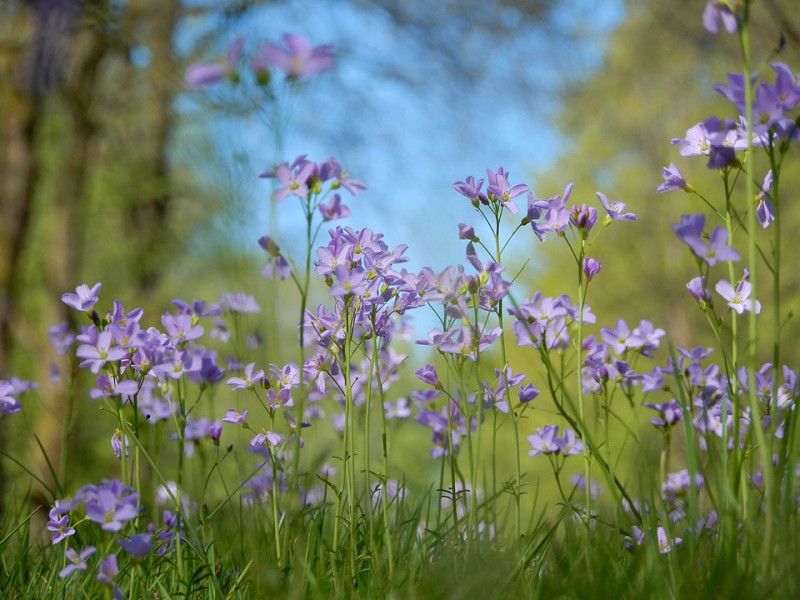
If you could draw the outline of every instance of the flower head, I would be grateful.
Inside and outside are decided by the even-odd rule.
[[[300,36],[286,33],[282,36],[280,45],[269,43],[262,44],[259,49],[262,58],[264,62],[285,72],[290,79],[300,79],[307,78],[314,74],[326,71],[333,67],[333,48],[329,45],[323,45],[312,48],[308,40]]]
[[[236,79],[236,75],[234,70],[235,66],[238,61],[241,50],[245,40],[243,36],[240,36],[231,43],[228,48],[225,60],[212,62],[199,62],[192,65],[187,69],[185,76],[185,82],[190,89],[195,89],[213,84],[226,78]]]
[[[102,286],[102,283],[97,283],[90,289],[87,284],[82,284],[77,287],[75,293],[66,293],[62,295],[62,302],[73,308],[83,311],[87,311],[97,303],[99,292]]]
[[[638,217],[632,213],[623,213],[626,205],[624,203],[617,201],[613,202],[609,202],[606,196],[600,192],[595,192],[602,205],[607,212],[607,220],[637,220]]]
[[[738,26],[736,16],[733,12],[729,1],[719,0],[709,0],[706,5],[702,17],[702,22],[705,29],[712,34],[717,34],[719,30],[720,21],[728,34],[733,34],[738,30]]]
[[[675,163],[671,163],[668,167],[663,167],[662,174],[665,181],[657,188],[657,193],[663,193],[676,190],[683,190],[690,193],[695,189],[686,182],[683,176]]]
[[[743,280],[739,281],[735,290],[730,282],[726,280],[720,280],[715,287],[716,291],[728,302],[728,306],[741,315],[746,310],[751,311],[757,314],[761,311],[761,305],[759,301],[750,299],[749,297],[752,291],[752,286],[749,281]]]
[[[64,578],[70,575],[77,570],[86,570],[87,566],[85,559],[96,552],[96,548],[93,546],[87,546],[78,554],[73,548],[66,548],[65,553],[69,564],[60,570],[59,577]]]

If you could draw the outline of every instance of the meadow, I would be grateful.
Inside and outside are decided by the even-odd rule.
[[[800,137],[800,79],[792,65],[750,57],[750,2],[708,2],[701,17],[709,36],[738,36],[741,51],[719,91],[719,114],[686,126],[685,137],[671,140],[675,161],[653,176],[653,201],[687,193],[696,201],[697,213],[675,214],[670,223],[678,255],[696,270],[692,280],[669,282],[682,290],[685,310],[702,313],[714,345],[675,346],[664,315],[627,321],[625,305],[612,315],[591,311],[594,289],[613,286],[595,252],[640,220],[612,190],[582,190],[565,181],[561,195],[539,199],[519,175],[494,166],[453,183],[453,199],[473,206],[473,222],[444,224],[448,242],[465,247],[464,264],[410,271],[403,267],[414,247],[389,245],[381,232],[358,227],[358,201],[367,184],[334,158],[289,157],[260,175],[274,182],[274,210],[293,211],[304,232],[302,255],[291,255],[278,234],[259,238],[264,267],[251,278],[278,291],[262,307],[251,293],[223,289],[215,299],[175,298],[170,312],[146,315],[134,298],[109,298],[100,282],[78,282],[60,298],[76,318],[47,329],[61,360],[51,373],[73,404],[90,404],[102,417],[93,425],[113,468],[53,461],[24,414],[37,396],[38,383],[13,377],[0,381],[0,425],[32,440],[37,458],[0,446],[0,459],[16,473],[0,519],[0,591],[8,598],[471,598],[475,597],[796,598],[800,592],[798,503],[800,499],[800,426],[796,423],[797,367],[785,364],[789,313],[781,282],[796,268],[792,243],[781,236],[781,174],[795,168],[794,144]],[[277,80],[300,83],[334,67],[332,49],[288,33],[244,62],[239,39],[220,60],[195,64],[185,73],[187,87],[198,92],[249,77],[267,89]],[[540,244],[564,246],[573,260],[557,296],[538,291],[531,263]],[[258,321],[270,317],[292,327],[292,344],[264,345],[256,333]],[[717,188],[697,189],[680,173],[693,160],[719,175]],[[407,318],[423,311],[438,324],[423,334],[409,328]],[[532,249],[522,262],[511,250],[512,239]]]

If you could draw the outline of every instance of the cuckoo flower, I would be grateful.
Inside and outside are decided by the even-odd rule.
[[[0,380],[0,415],[7,415],[19,412],[22,408],[22,406],[14,396],[15,392],[14,386],[9,383],[10,382]]]
[[[118,492],[126,492],[111,485],[107,485],[98,488],[86,502],[86,516],[91,520],[100,524],[102,529],[106,531],[116,532],[121,530],[124,522],[132,520],[138,515],[140,508],[138,504],[138,494],[134,493],[124,495]]]
[[[96,552],[96,548],[93,546],[89,546],[80,551],[80,555],[73,548],[67,548],[65,552],[66,557],[68,560],[68,564],[59,571],[59,577],[63,578],[67,577],[78,570],[86,570],[87,566],[85,559]]]
[[[607,212],[606,222],[613,220],[637,220],[638,217],[632,213],[623,213],[626,205],[620,201],[609,202],[606,196],[600,192],[595,192],[602,205]]]
[[[345,205],[341,203],[341,195],[337,193],[333,195],[329,203],[320,203],[318,208],[323,217],[323,221],[329,221],[348,217],[351,213],[349,208]]]
[[[737,19],[731,8],[731,2],[724,0],[709,0],[706,5],[702,17],[702,22],[705,29],[712,34],[717,34],[719,30],[720,21],[729,34],[735,33],[738,29]]]
[[[228,48],[225,61],[207,62],[199,62],[194,64],[187,69],[185,76],[185,82],[189,88],[194,89],[213,84],[226,78],[236,79],[236,75],[234,69],[239,57],[243,45],[245,40],[241,35],[233,41]]]
[[[552,425],[546,425],[542,428],[537,428],[536,433],[527,437],[533,449],[529,451],[529,456],[535,456],[542,453],[554,453],[560,451],[558,435],[558,426]]]
[[[508,173],[504,171],[502,167],[498,167],[497,171],[493,173],[487,169],[489,185],[487,189],[490,198],[494,198],[503,206],[513,214],[517,213],[518,207],[511,199],[528,192],[528,186],[524,184],[519,184],[511,187],[508,181]]]
[[[740,315],[746,310],[751,311],[757,314],[761,311],[761,305],[759,301],[750,299],[749,297],[752,291],[752,286],[748,281],[744,280],[739,281],[735,290],[730,282],[721,279],[715,286],[716,291],[727,301],[729,306]]]
[[[723,227],[717,227],[710,236],[707,243],[701,236],[706,217],[700,213],[696,215],[682,215],[680,224],[672,224],[672,228],[681,241],[687,244],[696,256],[712,266],[718,261],[738,261],[741,255],[733,248],[726,245],[727,239],[727,233]]]
[[[50,511],[50,520],[47,524],[47,529],[54,534],[52,540],[52,544],[56,544],[70,536],[74,535],[75,529],[69,525],[69,516],[66,514],[62,514],[55,508]]]
[[[473,176],[468,176],[465,182],[457,182],[453,184],[454,189],[462,195],[471,200],[472,204],[476,207],[480,204],[488,205],[488,197],[481,191],[484,181],[482,178],[476,182]]]
[[[92,326],[87,337],[90,341],[79,346],[76,351],[76,356],[85,360],[80,363],[80,367],[89,367],[93,374],[98,374],[101,368],[108,362],[112,362],[120,360],[128,355],[128,351],[120,346],[112,346],[112,334],[109,329],[105,329],[100,333]]]
[[[255,385],[264,381],[265,375],[263,370],[254,371],[255,363],[250,363],[245,366],[243,378],[236,377],[228,378],[227,385],[233,386],[233,390],[239,391],[252,388]]]
[[[285,162],[278,166],[274,175],[282,187],[275,190],[272,195],[272,200],[276,202],[280,202],[292,195],[296,196],[302,199],[306,198],[309,192],[308,181],[315,168],[315,164],[308,161],[304,161],[294,169]]]
[[[269,43],[262,44],[259,50],[265,62],[285,72],[290,79],[300,79],[307,78],[314,74],[326,71],[333,67],[333,50],[331,45],[323,45],[312,48],[308,40],[300,36],[286,33],[282,36],[280,45]]]
[[[772,170],[769,170],[765,177],[761,186],[761,191],[757,194],[756,199],[758,203],[756,210],[757,218],[762,228],[767,228],[775,219],[775,211],[774,206],[768,195],[771,190],[773,183],[773,179]]]
[[[665,181],[657,188],[657,193],[664,193],[670,191],[683,190],[689,193],[693,192],[694,188],[686,182],[678,167],[673,162],[667,167],[663,167],[662,174]]]
[[[97,303],[100,289],[103,284],[97,283],[90,289],[87,284],[82,284],[76,288],[75,293],[66,293],[62,295],[62,302],[73,308],[83,311],[87,311]]]

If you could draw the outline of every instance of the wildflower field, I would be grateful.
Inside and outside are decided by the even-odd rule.
[[[546,199],[501,166],[455,181],[450,200],[472,206],[472,221],[442,223],[444,243],[464,246],[464,264],[411,271],[405,265],[415,248],[391,244],[383,233],[359,226],[359,205],[369,186],[333,157],[291,156],[259,175],[273,183],[272,207],[302,223],[301,254],[278,231],[251,241],[262,248],[262,270],[252,272],[252,290],[270,286],[265,301],[246,291],[224,290],[199,301],[191,288],[162,315],[136,308],[143,299],[108,297],[99,281],[77,282],[60,297],[71,318],[46,330],[60,359],[50,367],[67,400],[61,452],[54,458],[26,415],[38,402],[41,384],[0,372],[0,427],[7,432],[0,459],[12,475],[0,503],[0,596],[10,598],[606,598],[795,598],[800,596],[800,427],[796,420],[798,365],[786,364],[797,341],[785,333],[795,301],[780,284],[797,270],[794,232],[781,230],[782,174],[797,169],[796,144],[800,136],[800,67],[780,62],[781,40],[771,56],[751,56],[750,21],[761,2],[742,0],[698,3],[697,15],[711,41],[738,37],[740,54],[730,56],[730,74],[716,86],[718,111],[670,141],[675,161],[652,175],[653,203],[686,193],[697,208],[659,225],[672,230],[675,256],[695,270],[693,279],[666,282],[681,291],[679,310],[702,315],[706,326],[695,345],[677,345],[663,316],[632,320],[623,304],[611,315],[591,310],[595,288],[612,287],[596,251],[642,221],[613,190],[587,190],[563,180],[563,193]],[[186,88],[196,94],[249,79],[269,97],[335,67],[333,48],[289,33],[244,57],[244,39],[234,41],[223,58],[194,64],[185,73]],[[538,290],[534,265],[540,246],[560,245],[572,259],[554,296]],[[69,424],[87,411],[106,462],[70,445]],[[699,189],[681,175],[694,162],[719,175],[716,186]],[[290,333],[281,343],[261,344],[257,326],[270,318]],[[407,318],[423,313],[436,324],[428,332],[412,329]]]

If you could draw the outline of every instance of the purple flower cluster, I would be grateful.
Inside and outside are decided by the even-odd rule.
[[[779,143],[800,139],[797,120],[800,109],[800,84],[796,76],[786,64],[777,61],[770,66],[776,74],[773,85],[763,81],[756,87],[752,107],[754,123],[751,131],[746,118],[745,89],[747,82],[742,73],[728,73],[728,85],[718,85],[714,88],[734,105],[740,114],[737,119],[722,119],[712,116],[688,129],[684,138],[673,138],[672,143],[679,146],[681,156],[708,156],[707,167],[718,169],[741,165],[736,153],[748,148],[751,134],[755,147],[769,148]],[[717,32],[716,22],[721,18],[729,32],[735,29],[736,20],[726,3],[708,2],[703,22],[710,31]],[[665,183],[660,186],[658,192],[664,192],[679,189],[694,191],[684,180],[674,163],[664,170]],[[755,72],[749,84],[754,85],[759,77]]]
[[[132,556],[140,558],[147,555],[154,547],[150,533],[136,534],[122,537],[122,533],[140,513],[142,508],[139,502],[139,495],[129,487],[116,480],[104,481],[99,485],[90,484],[82,487],[72,499],[58,500],[50,511],[49,515],[50,519],[46,527],[52,536],[52,544],[56,545],[75,536],[75,526],[70,525],[71,516],[78,523],[89,521],[99,525],[101,530],[114,536],[122,549]],[[65,549],[68,564],[58,573],[61,578],[67,577],[78,571],[86,571],[89,566],[85,560],[96,552],[95,546],[88,546],[78,551],[70,547]],[[117,557],[112,552],[98,563],[97,580],[113,586],[114,577],[118,574]],[[86,518],[78,518],[82,513]]]
[[[581,317],[579,305],[573,303],[567,295],[563,295],[556,298],[546,297],[540,292],[536,292],[532,299],[527,299],[520,304],[518,309],[514,308],[507,311],[516,319],[511,326],[517,337],[517,344],[521,346],[529,345],[535,348],[544,348],[548,350],[567,348],[572,338],[573,327]],[[596,319],[589,306],[584,304],[582,317],[583,323],[594,323]]]
[[[13,377],[9,380],[0,380],[0,416],[18,413],[22,410],[22,406],[19,400],[20,396],[29,390],[36,389],[39,383],[26,381]]]
[[[541,428],[537,428],[536,433],[527,436],[532,448],[529,452],[529,456],[535,456],[541,454],[554,454],[559,453],[564,456],[570,456],[579,454],[583,452],[584,446],[581,440],[576,438],[575,432],[571,429],[565,429],[563,437],[558,437],[559,426],[555,425],[546,425]]]
[[[276,167],[261,174],[260,178],[275,178],[281,186],[272,195],[273,201],[280,202],[291,196],[295,196],[301,199],[307,199],[312,195],[319,195],[322,191],[324,185],[328,183],[331,191],[342,187],[355,196],[361,191],[366,189],[366,184],[360,180],[350,178],[337,159],[331,156],[320,164],[307,159],[307,155],[299,155],[291,164],[284,162]],[[316,204],[322,214],[325,221],[343,218],[349,215],[349,209],[342,204],[338,194],[334,194],[330,202],[326,204]]]

